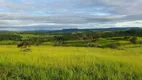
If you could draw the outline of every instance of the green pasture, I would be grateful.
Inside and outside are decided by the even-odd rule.
[[[0,80],[142,80],[142,47],[139,45],[131,45],[127,46],[122,50],[113,49],[105,48],[103,49],[99,48],[71,47],[65,47],[45,46],[32,46],[32,51],[30,52],[21,52],[19,48],[16,47],[16,45],[1,45],[0,48]]]

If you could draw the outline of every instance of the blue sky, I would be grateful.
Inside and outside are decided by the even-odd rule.
[[[66,28],[81,28],[79,29],[86,28],[97,28],[116,27],[142,27],[142,0],[0,0],[1,5],[0,6],[0,30],[23,30],[30,29],[34,30],[35,29],[41,29],[54,30]]]

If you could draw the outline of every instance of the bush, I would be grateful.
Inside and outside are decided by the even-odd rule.
[[[112,43],[114,44],[110,44],[109,43],[108,48],[115,49],[119,49],[117,48],[121,45],[118,43]]]
[[[112,40],[123,40],[123,38],[121,37],[116,37],[112,38]]]
[[[65,42],[65,40],[63,36],[54,36],[54,46],[62,46]]]
[[[137,37],[134,36],[129,39],[129,40],[132,44],[136,44],[137,42]]]
[[[125,40],[129,40],[130,38],[130,36],[124,36],[123,40],[124,39]]]

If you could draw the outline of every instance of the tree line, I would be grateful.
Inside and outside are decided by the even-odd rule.
[[[22,40],[22,36],[18,35],[10,34],[0,34],[0,41],[9,40],[17,41],[21,41]]]
[[[57,33],[53,35],[55,36],[51,37],[47,37],[44,35],[50,35],[48,34],[42,34],[45,36],[34,37],[30,37],[26,39],[22,39],[24,38],[19,34],[0,34],[0,41],[8,40],[19,41],[27,41],[32,44],[35,45],[40,45],[44,43],[45,42],[53,42],[55,46],[62,45],[66,43],[66,41],[77,40],[83,41],[84,43],[85,44],[91,46],[90,43],[91,42],[95,42],[96,44],[98,40],[99,41],[100,38],[118,37],[123,37],[120,39],[129,40],[131,43],[136,44],[137,42],[137,37],[142,37],[142,30],[128,30],[126,31],[106,31],[102,32],[88,31],[80,32],[64,33]],[[115,38],[113,39],[117,40],[120,38]],[[41,33],[40,35],[42,35]]]

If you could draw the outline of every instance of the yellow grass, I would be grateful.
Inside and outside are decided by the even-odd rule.
[[[6,76],[2,75],[3,79],[23,79],[23,77],[19,77],[18,75],[19,73],[16,74],[16,77],[11,78],[11,76],[6,75],[10,72],[14,73],[16,71],[18,72],[18,68],[20,73],[22,70],[21,75],[24,76],[27,80],[27,76],[28,76],[30,80],[38,79],[40,77],[44,77],[45,80],[46,80],[48,76],[49,79],[54,79],[53,77],[49,77],[49,75],[52,76],[54,75],[49,73],[46,71],[52,70],[52,69],[57,71],[57,73],[60,68],[62,72],[62,74],[54,74],[58,79],[71,80],[82,80],[83,77],[85,79],[83,80],[99,79],[103,80],[107,80],[106,78],[118,80],[132,79],[138,80],[142,79],[142,49],[140,48],[128,48],[123,50],[107,49],[92,48],[70,47],[58,47],[46,46],[32,47],[32,52],[21,52],[20,49],[16,48],[16,45],[11,46],[4,45],[0,46],[0,64],[3,68],[4,67],[11,69],[6,72],[9,72],[4,74]],[[32,74],[32,69],[30,66],[34,67],[33,71],[38,68],[39,69],[45,68],[45,72],[43,69],[42,71],[38,73],[43,75],[37,76],[37,74]],[[113,73],[115,73],[114,71],[120,72],[116,75]],[[92,74],[89,74],[91,71],[92,68]],[[0,72],[0,76],[2,74],[1,70]],[[69,77],[65,76],[67,73]],[[78,73],[80,76],[75,75]],[[23,66],[19,67],[19,64]],[[28,72],[24,72],[23,69]],[[105,71],[109,71],[106,74]],[[134,79],[132,75],[135,75]],[[99,64],[100,67],[96,66]],[[94,78],[93,76],[97,76],[96,75],[98,76]],[[77,72],[78,68],[80,70]],[[122,75],[127,75],[129,76],[124,76]],[[12,70],[16,70],[14,71],[10,71]],[[105,77],[102,76],[105,75]],[[76,69],[77,66],[77,71]],[[131,73],[133,74],[128,74]],[[31,76],[34,75],[36,76]]]

